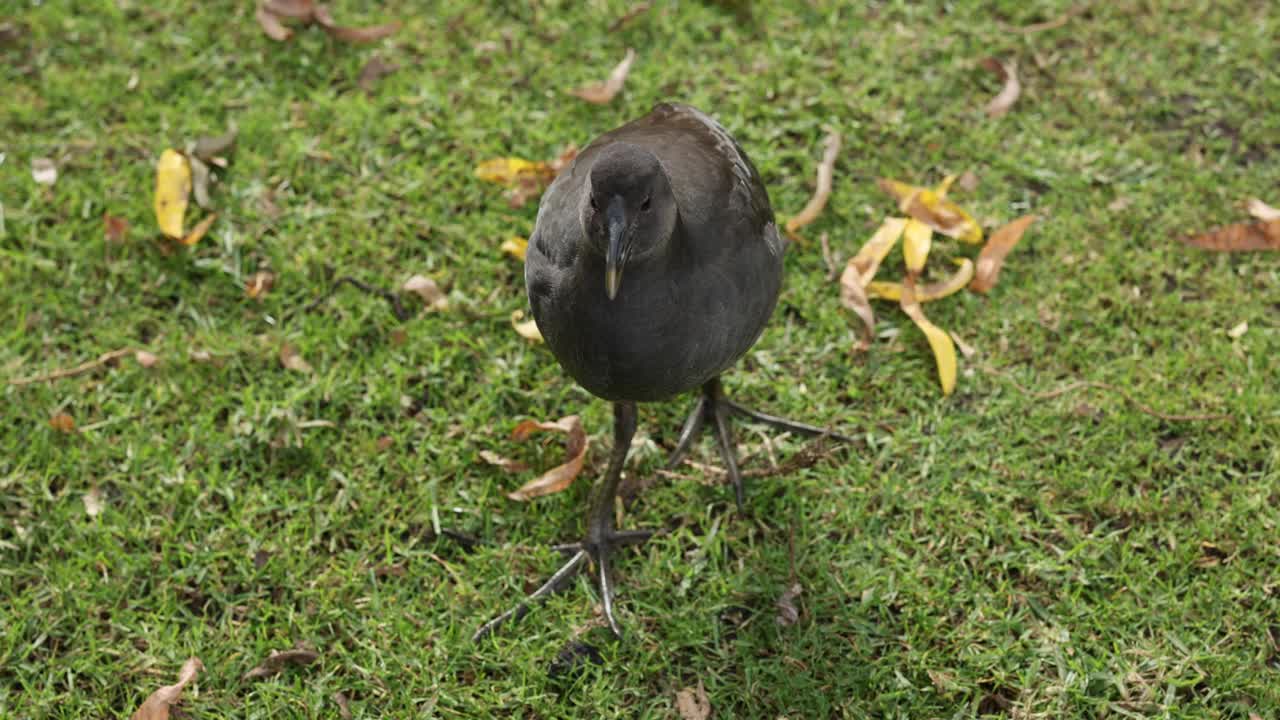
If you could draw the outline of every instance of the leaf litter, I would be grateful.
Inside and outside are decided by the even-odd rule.
[[[568,488],[582,471],[589,443],[578,415],[570,415],[553,422],[541,422],[534,420],[524,420],[514,428],[510,436],[512,440],[523,441],[535,433],[546,431],[562,432],[567,436],[566,445],[566,461],[526,483],[516,490],[506,494],[511,499],[517,501],[528,501],[534,498],[563,491]]]
[[[299,647],[283,651],[272,650],[269,655],[261,663],[245,673],[241,679],[247,681],[271,677],[281,672],[288,666],[293,665],[304,666],[313,663],[319,659],[320,655],[315,651]]]
[[[590,103],[603,105],[611,102],[621,91],[636,57],[634,49],[628,48],[624,57],[612,70],[605,81],[584,86],[567,91],[571,94]]]
[[[817,178],[815,191],[803,209],[785,223],[785,229],[787,236],[798,242],[803,242],[797,231],[813,222],[821,213],[825,207],[832,190],[834,166],[842,144],[842,136],[834,130],[829,132],[824,142],[824,153],[817,169]]]
[[[168,720],[171,706],[178,702],[184,689],[195,679],[199,671],[204,668],[198,657],[191,657],[185,662],[180,671],[177,683],[162,687],[151,694],[131,717],[131,720]]]
[[[331,36],[343,41],[353,43],[369,43],[388,37],[398,31],[401,25],[398,21],[375,26],[358,28],[338,25],[326,5],[319,5],[310,0],[267,0],[256,7],[255,16],[264,33],[272,39],[281,42],[289,40],[294,32],[285,22],[291,21],[303,26],[318,25]]]
[[[1004,61],[990,56],[981,61],[981,66],[999,77],[1004,83],[1000,92],[985,106],[985,113],[992,118],[998,118],[1006,115],[1020,97],[1021,91],[1021,86],[1017,73],[1017,65],[1015,61]]]
[[[677,710],[681,720],[707,720],[711,715],[711,706],[702,681],[700,679],[696,687],[683,689],[678,691],[676,700]]]
[[[474,171],[476,177],[485,181],[503,185],[508,188],[507,197],[509,206],[513,208],[521,208],[530,201],[539,197],[561,171],[568,167],[577,156],[578,150],[576,145],[568,144],[556,158],[550,161],[532,161],[517,157],[504,157],[487,160],[479,164]]]

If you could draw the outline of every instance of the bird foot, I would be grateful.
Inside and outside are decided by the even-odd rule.
[[[742,511],[745,495],[742,477],[738,467],[729,420],[730,416],[735,415],[783,430],[811,437],[828,437],[845,443],[856,443],[857,439],[827,429],[750,409],[726,398],[718,377],[704,384],[702,392],[685,422],[675,447],[669,457],[666,468],[672,469],[679,465],[704,426],[710,424],[715,430],[718,448],[729,479],[734,488],[736,506]]]
[[[612,576],[611,555],[616,547],[642,543],[652,536],[653,531],[647,529],[624,531],[604,529],[598,532],[590,532],[587,539],[580,542],[557,545],[554,549],[568,556],[567,560],[548,580],[514,607],[482,625],[473,635],[473,641],[478,641],[486,637],[506,623],[517,621],[528,614],[534,604],[563,589],[589,560],[594,568],[594,574],[602,601],[603,611],[609,626],[615,637],[621,638],[621,630],[614,613],[614,587]]]

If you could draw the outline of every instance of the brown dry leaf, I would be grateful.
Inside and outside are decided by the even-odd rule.
[[[995,285],[1004,260],[1007,255],[1019,241],[1026,230],[1038,217],[1033,214],[1029,214],[1015,220],[1000,228],[994,233],[980,252],[977,262],[975,276],[969,286],[975,292],[986,293]]]
[[[238,134],[238,130],[233,124],[224,134],[216,136],[207,136],[199,138],[190,146],[190,155],[210,163],[219,164],[219,160],[233,148]]]
[[[835,131],[830,131],[825,140],[823,157],[818,166],[817,175],[817,183],[814,193],[804,208],[794,216],[787,220],[785,227],[787,235],[793,239],[798,240],[797,231],[815,220],[825,207],[832,190],[834,166],[842,143],[841,135]]]
[[[70,434],[76,432],[76,424],[74,418],[66,412],[59,412],[51,417],[48,422],[51,428],[59,432]]]
[[[261,301],[264,297],[273,287],[275,280],[275,274],[266,270],[258,270],[246,279],[245,284],[245,293],[249,298]]]
[[[332,694],[332,699],[338,706],[340,718],[343,720],[352,720],[353,716],[349,704],[349,700],[343,692],[339,691]]]
[[[887,178],[881,178],[876,182],[880,188],[898,200],[900,210],[942,234],[972,244],[981,243],[983,236],[981,228],[971,215],[950,200],[933,189],[911,185]]]
[[[399,30],[402,23],[395,21],[381,25],[361,28],[338,26],[332,17],[327,6],[317,5],[313,17],[315,23],[319,25],[332,36],[343,41],[353,43],[369,43],[388,37]]]
[[[279,17],[310,22],[313,18],[316,8],[313,0],[265,0],[263,7],[269,12]]]
[[[607,104],[613,100],[621,90],[636,56],[634,49],[628,48],[623,60],[611,71],[607,79],[602,83],[598,83],[570,90],[569,93],[593,104]]]
[[[801,584],[797,582],[788,587],[777,600],[776,605],[778,610],[775,620],[777,624],[786,627],[793,625],[799,620],[799,611],[795,605],[795,600],[801,594],[803,589]]]
[[[158,356],[148,351],[142,350],[138,350],[134,353],[135,359],[143,368],[151,368],[158,364],[159,360]]]
[[[192,187],[191,168],[185,155],[173,149],[167,149],[162,152],[156,168],[156,188],[154,198],[154,209],[159,227],[166,236],[176,240],[185,236],[183,219]]]
[[[180,671],[177,684],[162,687],[151,694],[131,717],[131,720],[168,720],[170,712],[170,707],[178,701],[184,688],[194,680],[198,672],[204,668],[201,662],[197,657],[191,657],[185,662]]]
[[[279,360],[282,366],[286,369],[306,374],[312,373],[313,369],[298,352],[296,348],[289,343],[285,343],[281,347],[279,354]]]
[[[862,278],[855,263],[852,259],[846,266],[840,277],[840,301],[842,305],[855,313],[862,322],[863,326],[860,340],[855,346],[855,351],[864,351],[870,348],[874,337],[875,317],[864,288]]]
[[[102,513],[104,502],[100,490],[95,486],[82,496],[82,501],[87,515],[91,518],[96,517]]]
[[[247,672],[242,676],[242,680],[252,680],[270,677],[279,673],[288,665],[308,665],[319,659],[319,654],[311,650],[296,648],[284,651],[278,651],[272,650],[267,658],[263,660],[260,664]]]
[[[375,55],[368,60],[360,71],[356,84],[367,93],[372,93],[376,85],[382,78],[395,72],[400,69],[399,65],[388,63],[382,60],[379,56]]]
[[[512,326],[518,334],[526,339],[536,343],[543,343],[544,339],[534,319],[523,320],[524,315],[523,311],[517,310],[512,312],[510,317]]]
[[[510,459],[488,450],[483,450],[479,452],[480,458],[488,464],[498,467],[507,472],[523,472],[528,470],[529,466],[523,462]]]
[[[208,188],[211,177],[209,166],[202,160],[192,155],[188,159],[192,174],[192,193],[198,207],[208,209],[212,206]]]
[[[1280,250],[1280,219],[1253,223],[1238,223],[1215,229],[1200,235],[1183,239],[1186,243],[1199,248],[1212,251],[1225,252],[1257,251],[1264,250]]]
[[[260,5],[256,8],[255,17],[266,35],[272,39],[278,41],[286,41],[293,35],[292,31],[282,23],[280,17],[267,9],[264,5]]]
[[[711,715],[711,707],[703,684],[700,679],[696,688],[686,688],[678,691],[676,700],[677,710],[681,720],[707,720]]]
[[[520,441],[539,431],[557,431],[567,433],[566,461],[507,495],[510,499],[518,501],[527,501],[537,497],[562,491],[570,485],[582,470],[588,447],[586,434],[577,415],[570,415],[554,422],[523,421],[514,428],[511,434],[512,440]]]
[[[129,226],[128,221],[124,218],[113,216],[108,213],[104,213],[103,217],[104,233],[104,237],[107,242],[118,244],[123,242]]]
[[[449,304],[447,297],[437,283],[431,278],[420,275],[414,275],[403,284],[402,291],[415,293],[421,298],[430,310],[446,310]]]
[[[865,287],[874,277],[881,263],[901,236],[907,224],[908,220],[904,218],[887,218],[873,235],[862,247],[854,257],[850,259],[846,268],[846,274],[849,267],[854,267],[859,275],[861,284]]]
[[[49,186],[55,185],[58,175],[57,167],[51,159],[42,157],[31,159],[31,169],[33,180],[38,184]]]
[[[180,243],[187,246],[191,246],[200,241],[218,217],[217,213],[211,213],[193,228],[188,234],[181,238]]]
[[[916,299],[922,303],[935,301],[960,291],[972,280],[975,271],[973,262],[965,257],[956,261],[958,265],[957,271],[946,279],[917,288]],[[865,291],[869,298],[900,302],[903,285],[895,282],[870,282]]]
[[[1280,220],[1280,210],[1269,205],[1258,198],[1251,198],[1246,201],[1246,208],[1250,215],[1258,220],[1267,221]]]
[[[953,392],[956,380],[957,362],[955,347],[949,335],[928,320],[925,316],[915,296],[915,282],[909,274],[904,283],[900,307],[925,334],[935,358],[939,379],[944,395],[949,395]]]
[[[1016,61],[1005,62],[991,56],[981,61],[982,67],[995,74],[1002,79],[1004,85],[999,93],[988,104],[985,109],[986,114],[992,118],[1001,117],[1007,113],[1018,99],[1021,92],[1021,87],[1017,74],[1017,66]]]

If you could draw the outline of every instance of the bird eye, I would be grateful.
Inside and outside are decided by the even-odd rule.
[[[651,202],[651,198],[646,198],[641,205],[641,211],[647,212],[650,208]]]

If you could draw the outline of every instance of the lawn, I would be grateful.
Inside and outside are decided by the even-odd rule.
[[[677,718],[677,691],[703,683],[715,718],[1278,717],[1280,690],[1280,253],[1214,254],[1184,246],[1181,236],[1247,218],[1240,203],[1252,195],[1280,205],[1280,14],[1269,0],[1094,2],[1044,30],[1016,31],[1072,12],[1073,2],[867,2],[659,3],[613,32],[628,2],[336,2],[333,15],[348,24],[404,23],[390,40],[352,46],[309,27],[282,44],[264,36],[250,3],[9,1],[0,13],[0,289],[0,718],[125,717],[194,654],[206,667],[178,707],[186,718],[339,717],[338,692],[356,717]],[[804,441],[739,425],[749,501],[738,513],[708,440],[672,478],[656,475],[691,399],[645,407],[628,474],[658,480],[626,510],[623,527],[663,527],[663,535],[619,556],[621,643],[602,630],[587,578],[495,637],[473,644],[473,629],[539,583],[558,563],[550,544],[576,538],[610,443],[610,408],[570,382],[548,352],[512,331],[510,313],[527,309],[521,266],[498,246],[532,230],[537,203],[515,209],[473,169],[492,157],[552,158],[668,98],[713,112],[753,157],[783,218],[805,205],[828,128],[844,134],[829,206],[788,255],[786,288],[767,332],[725,383],[739,401],[858,435],[861,445],[803,456]],[[816,238],[847,259],[895,207],[873,182],[879,175],[927,185],[970,170],[981,182],[953,196],[990,230],[1028,212],[1040,214],[988,297],[966,292],[926,306],[929,317],[973,345],[953,396],[942,397],[925,337],[891,304],[877,303],[880,335],[868,353],[855,353],[857,322],[840,304]],[[240,135],[212,198],[220,217],[192,248],[161,240],[151,205],[159,153],[232,124]],[[516,422],[580,414],[592,441],[586,471],[567,492],[519,504],[504,494],[562,458],[560,440],[511,442]],[[446,288],[450,309],[432,313],[410,294],[403,323],[384,299],[347,286],[313,307],[340,276],[392,291],[418,273]],[[1001,81],[978,64],[988,55],[1017,60],[1024,93],[1003,119],[983,114]],[[638,55],[623,92],[610,105],[589,105],[563,91],[602,79],[630,46]],[[120,348],[145,348],[160,360],[148,369],[130,357],[72,377],[18,386],[8,380],[74,366]],[[321,657],[265,680],[241,680],[264,656],[302,644]],[[602,662],[549,671],[573,641],[597,648]],[[355,79],[373,55],[400,68],[365,93]],[[31,160],[52,157],[60,175],[52,187],[32,181]],[[796,582],[797,623],[779,625],[777,599]],[[245,280],[262,269],[277,276],[260,300],[246,297]],[[485,450],[532,464],[513,475],[480,459]],[[972,250],[938,238],[931,268]],[[129,221],[121,242],[104,240],[103,213]],[[310,363],[311,373],[281,367],[285,344]],[[49,424],[63,412],[78,425],[71,434]],[[896,252],[885,278],[902,274]]]

